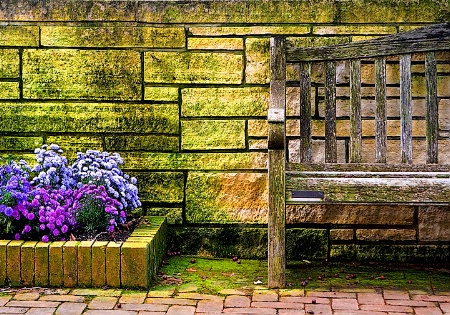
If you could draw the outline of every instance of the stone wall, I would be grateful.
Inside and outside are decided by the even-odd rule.
[[[0,2],[0,150],[3,155],[11,154],[33,160],[33,148],[45,143],[59,143],[72,158],[76,151],[91,148],[118,152],[124,157],[126,170],[138,177],[141,196],[148,214],[167,215],[172,227],[171,247],[184,252],[221,256],[266,257],[267,177],[267,132],[269,36],[280,33],[300,45],[313,46],[351,42],[394,33],[450,19],[450,5],[445,1],[432,0],[312,1],[274,0],[255,1],[233,0],[206,1],[144,1],[6,0]],[[449,259],[450,213],[448,207],[289,207],[288,255],[292,258],[322,259],[326,258],[408,260]],[[340,159],[345,160],[348,134],[346,88],[348,81],[348,65],[342,64],[338,66],[338,98]],[[316,159],[323,157],[320,138],[323,134],[323,90],[319,66],[313,86],[313,106]],[[388,67],[392,121],[389,129],[392,145],[396,145],[398,129],[395,107],[398,102],[398,78],[393,71],[397,66],[394,60]],[[298,135],[295,106],[298,89],[294,86],[288,88],[290,148],[295,148]],[[365,101],[364,140],[368,147],[373,140],[370,101],[368,97]],[[440,111],[450,111],[450,90],[448,82],[440,80]],[[423,69],[418,65],[414,71],[415,103],[422,103]],[[373,90],[373,64],[363,63],[364,91]],[[415,159],[421,161],[423,134],[418,133]],[[415,127],[423,123],[423,114],[415,104]],[[448,161],[448,142],[442,134],[442,155]],[[449,72],[448,65],[441,64],[441,76]],[[295,81],[296,69],[290,66],[289,74]],[[295,152],[290,150],[290,160],[296,160]],[[445,132],[447,122],[442,120],[441,129]]]

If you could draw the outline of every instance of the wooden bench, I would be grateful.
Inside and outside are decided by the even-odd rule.
[[[449,139],[449,126],[439,125],[439,121],[450,121],[450,117],[439,117],[439,100],[437,90],[437,77],[444,72],[448,63],[440,60],[445,50],[450,50],[450,24],[439,24],[380,38],[329,47],[306,48],[289,46],[284,37],[272,37],[270,43],[270,104],[268,114],[269,133],[268,138],[269,157],[268,282],[270,288],[281,288],[285,286],[285,268],[286,264],[285,243],[286,204],[393,204],[424,205],[447,204],[450,199],[450,160],[445,150],[439,150],[438,143]],[[412,115],[416,98],[412,89],[412,67],[422,69],[423,91],[424,116],[418,118]],[[286,115],[286,90],[288,86],[300,87],[299,100],[299,111]],[[322,116],[311,112],[311,88],[324,87],[324,108]],[[398,78],[399,84],[386,84],[386,64],[399,68]],[[350,69],[347,82],[336,83],[336,64],[347,65]],[[361,82],[361,66],[367,64],[373,67],[375,75],[372,83]],[[336,103],[339,98],[349,101],[348,116],[336,117]],[[319,65],[323,71],[323,85],[312,83],[311,69]],[[286,125],[289,120],[299,120],[299,134],[286,136]],[[289,161],[289,141],[298,141],[297,163]],[[387,115],[387,102],[392,99],[398,103],[397,114],[392,117]],[[371,119],[373,123],[373,134],[364,135],[362,125]],[[368,104],[361,105],[365,99],[371,99],[374,105],[368,118],[363,115]],[[324,124],[324,135],[314,135],[314,125],[317,121]],[[398,135],[391,135],[387,128],[393,121],[400,125]],[[300,73],[293,81],[286,80],[288,66]],[[317,158],[314,154],[314,141],[324,146],[324,153]],[[422,152],[413,153],[413,143],[421,139],[424,144]],[[335,126],[349,124],[348,135],[342,136],[342,131]],[[417,120],[422,128],[418,134],[413,134],[413,125]],[[347,87],[347,95],[337,94],[337,88]],[[388,95],[389,88],[398,89],[399,95]],[[364,161],[368,151],[373,153],[373,161]],[[398,143],[397,152],[392,153],[391,142]],[[362,88],[372,90],[372,94],[362,93]],[[423,161],[416,161],[418,156],[426,156]]]

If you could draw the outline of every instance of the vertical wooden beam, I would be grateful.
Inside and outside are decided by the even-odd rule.
[[[352,59],[350,62],[350,151],[350,163],[356,163],[361,162],[362,156],[362,135],[361,112],[361,84],[360,61],[359,59]]]
[[[325,163],[337,163],[337,153],[336,130],[336,65],[334,61],[325,61],[325,97],[326,101],[325,118]]]
[[[411,105],[412,101],[411,86],[411,54],[400,55],[400,118],[401,124],[400,128],[401,132],[401,151],[402,163],[406,163],[411,164],[412,162],[412,109]]]
[[[427,156],[427,163],[430,164],[434,163],[438,163],[438,113],[437,90],[437,75],[435,53],[433,52],[427,52],[425,60],[425,73],[427,90],[426,103],[427,108],[426,113],[426,122]]]
[[[376,94],[375,92],[376,108],[376,163],[386,163],[387,157],[387,141],[386,122],[387,118],[386,107],[387,100],[386,99],[386,63],[385,58],[381,57],[375,59],[375,86]]]
[[[311,131],[311,64],[308,62],[301,62],[300,65],[300,162],[306,163],[310,163],[312,160]]]
[[[268,118],[269,127],[268,144],[269,148],[268,153],[269,200],[268,233],[268,284],[269,288],[285,288],[285,281],[286,255],[285,248],[285,153],[286,149],[285,124],[285,81],[286,65],[285,42],[284,38],[280,37],[275,37],[270,39],[270,73],[271,77],[270,86],[270,100]]]

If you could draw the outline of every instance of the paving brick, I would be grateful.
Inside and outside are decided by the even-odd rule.
[[[413,309],[410,307],[405,306],[387,305],[360,305],[360,309],[362,310],[375,311],[393,312],[408,313],[412,313]]]
[[[321,304],[306,304],[305,306],[305,310],[307,314],[315,314],[328,315],[332,315],[332,311],[330,306],[329,305]]]
[[[450,302],[450,296],[446,295],[413,295],[412,298],[412,300],[422,301],[441,302]]]
[[[332,302],[332,306],[333,310],[358,310],[358,301],[355,299],[334,299],[333,297]]]
[[[246,292],[234,289],[224,289],[219,292],[219,293],[223,295],[247,295],[247,293]]]
[[[113,309],[119,299],[116,297],[111,297],[99,296],[100,297],[96,297],[89,303],[88,308],[91,309]]]
[[[361,304],[377,304],[381,305],[385,304],[382,294],[372,293],[359,293],[357,294],[358,298],[358,302]]]
[[[434,306],[434,303],[432,302],[419,301],[409,300],[386,300],[386,304],[391,305],[407,306],[416,307],[430,307]]]
[[[53,315],[55,312],[56,308],[32,308],[25,314],[30,315]],[[68,313],[60,313],[56,312],[56,315],[68,315]]]
[[[299,303],[279,302],[252,302],[251,306],[257,308],[267,308],[286,309],[304,309],[304,305],[303,303]]]
[[[278,301],[278,295],[276,292],[272,291],[260,290],[258,290],[253,292],[252,301],[255,302],[274,302]]]
[[[9,302],[12,297],[13,296],[6,295],[4,296],[0,296],[0,306],[4,306],[7,302]]]
[[[66,302],[83,303],[85,299],[83,296],[65,295],[44,295],[46,296],[42,296],[38,299],[41,301],[51,301],[62,302]]]
[[[154,291],[150,291],[147,293],[147,297],[165,298],[171,297],[174,294],[175,288],[167,288],[169,289]]]
[[[406,292],[395,291],[389,290],[384,290],[383,294],[385,299],[398,299],[409,300],[410,298],[409,294]]]
[[[280,309],[278,312],[279,315],[302,315],[306,314],[304,310],[290,310],[292,309],[282,310]]]
[[[166,298],[147,298],[146,303],[158,304],[173,305],[180,305],[191,306],[195,306],[197,302],[193,300],[186,299]]]
[[[221,301],[206,300],[202,300],[198,302],[196,310],[197,313],[221,313],[223,309],[223,302]]]
[[[239,296],[231,295],[226,298],[224,305],[224,307],[229,308],[235,307],[239,307],[243,308],[246,307],[250,307],[250,298],[249,298],[245,296]]]
[[[142,311],[138,313],[140,314],[138,315],[166,315],[166,312],[158,312],[146,311]],[[214,314],[207,314],[210,315],[216,315]]]
[[[5,305],[8,307],[21,307],[25,308],[29,307],[40,308],[54,308],[59,306],[60,304],[59,302],[45,301],[14,301],[14,300],[9,302]]]
[[[224,297],[213,295],[204,294],[196,293],[179,293],[176,298],[192,299],[199,300],[219,300],[223,301],[224,299]]]
[[[225,308],[222,313],[229,314],[249,314],[268,315],[275,315],[276,313],[276,309],[266,308]]]
[[[311,297],[280,297],[280,302],[299,303],[303,303],[307,304],[307,303],[311,304],[314,299],[316,302],[316,304],[330,304],[330,302],[331,302],[329,298]]]
[[[145,292],[135,292],[133,293],[127,293],[123,294],[120,298],[119,303],[123,303],[128,304],[126,303],[136,304],[140,304],[144,303],[146,296],[147,298],[147,293]]]
[[[386,313],[385,312],[363,311],[365,310],[337,310],[332,314],[337,315],[386,315]],[[404,313],[401,315],[405,315]]]
[[[86,315],[137,315],[137,312],[133,311],[114,310],[88,310],[88,311],[83,314]]]
[[[82,314],[86,307],[86,304],[84,303],[64,302],[58,308],[56,312],[57,315],[77,315]]]
[[[429,307],[423,308],[419,307],[415,307],[414,310],[416,315],[442,315],[442,312],[440,308],[436,307]]]
[[[25,313],[28,309],[29,308],[21,307],[0,307],[0,314],[21,314]]]
[[[167,311],[169,307],[168,305],[152,304],[135,304],[132,303],[128,304],[122,304],[121,306],[122,310],[137,311],[157,312],[165,312]]]
[[[305,291],[302,289],[280,289],[279,291],[279,295],[284,297],[285,296],[297,297],[301,297],[305,295]]]
[[[308,292],[307,295],[309,297],[315,297],[334,298],[356,298],[356,293],[352,293],[336,292]]]
[[[445,313],[449,313],[450,315],[450,303],[439,303],[441,310]]]
[[[14,300],[29,301],[33,301],[39,299],[40,295],[39,292],[26,292],[28,293],[24,293],[16,294],[13,298]]]
[[[167,315],[194,315],[195,311],[195,307],[191,306],[173,305],[175,306],[171,306],[167,312]]]
[[[101,289],[75,289],[70,293],[73,295],[79,295],[84,296],[82,295],[97,296],[114,296],[118,297],[121,296],[122,291],[117,289],[109,289],[105,290]]]

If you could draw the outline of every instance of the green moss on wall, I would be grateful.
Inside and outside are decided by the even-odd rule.
[[[19,51],[16,49],[0,49],[0,78],[17,78],[19,75]]]
[[[8,26],[0,26],[0,46],[20,46],[37,47],[39,44],[39,26],[15,26],[12,25]]]
[[[131,172],[130,174],[136,177],[138,181],[139,196],[142,201],[157,203],[179,203],[183,201],[184,195],[184,175],[180,172],[157,172],[147,173],[149,172],[141,173],[135,173]]]

